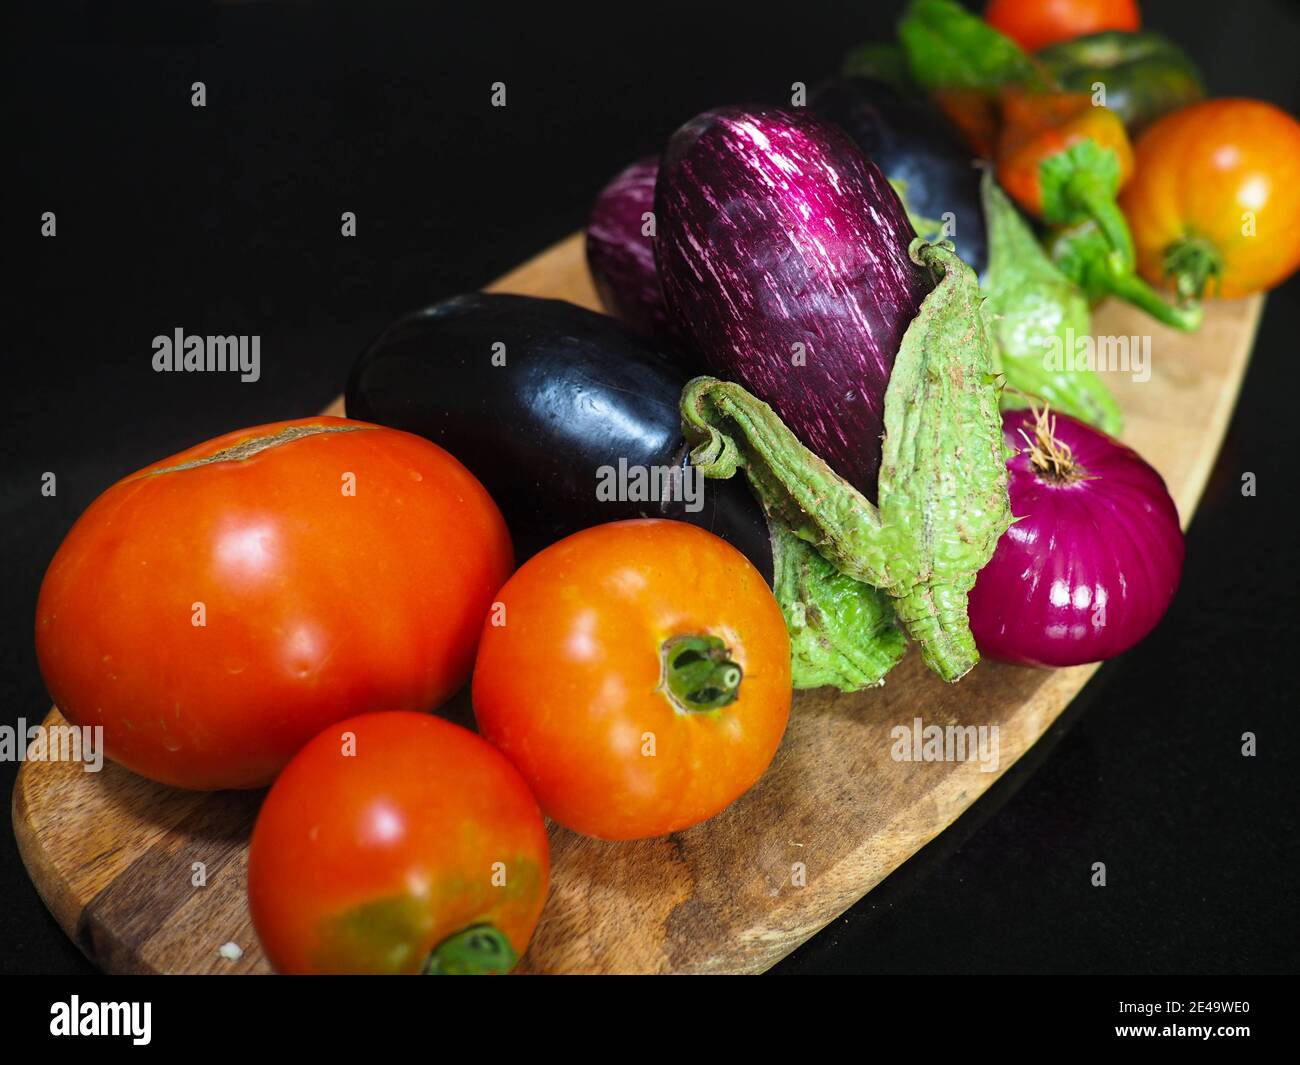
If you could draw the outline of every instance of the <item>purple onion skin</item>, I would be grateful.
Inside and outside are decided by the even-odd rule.
[[[586,240],[587,261],[602,305],[608,313],[644,336],[671,338],[668,316],[660,286],[654,251],[654,237],[643,235],[644,215],[654,211],[655,190],[659,161],[656,156],[634,162],[618,174],[598,195],[588,220]]]
[[[900,201],[879,169],[836,127],[809,113],[757,107],[730,107],[702,113],[672,136],[660,167],[656,197],[658,274],[673,323],[703,356],[717,376],[736,381],[772,406],[801,441],[874,502],[882,449],[884,392],[902,339],[934,281],[907,254],[914,234]],[[795,362],[801,343],[805,365]]]
[[[1067,666],[1105,660],[1126,651],[1148,635],[1166,611],[1179,585],[1185,550],[1176,508],[1160,475],[1133,450],[1086,424],[1064,415],[1056,415],[1055,438],[1069,446],[1086,477],[1067,484],[1043,475],[1032,465],[1021,429],[1033,440],[1035,417],[1028,409],[1003,413],[1004,439],[1022,452],[1009,461],[1011,510],[1018,519],[1002,537],[990,562],[981,570],[969,598],[969,620],[980,652],[988,657],[1024,665]]]

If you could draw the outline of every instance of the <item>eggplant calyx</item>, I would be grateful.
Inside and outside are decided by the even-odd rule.
[[[798,690],[829,686],[850,692],[883,685],[885,676],[904,655],[907,643],[888,594],[841,572],[808,543],[793,534],[781,521],[769,521],[774,567],[773,592],[784,615],[791,642],[793,687]]]
[[[484,923],[470,926],[444,939],[430,953],[421,970],[422,975],[497,975],[509,972],[518,960],[518,956],[505,935],[493,925]]]
[[[731,659],[728,647],[721,638],[706,634],[692,634],[669,638],[661,647],[662,667],[661,687],[677,709],[684,712],[708,712],[721,709],[733,703],[738,697],[743,674],[741,666]]]
[[[1001,421],[992,370],[992,344],[975,275],[945,242],[933,245],[918,238],[908,248],[912,258],[941,276],[905,334],[884,396],[885,431],[877,508],[796,438],[771,408],[734,383],[698,377],[687,384],[682,397],[683,431],[693,450],[690,458],[706,477],[727,478],[743,467],[772,524],[783,523],[790,535],[811,545],[841,573],[889,593],[909,634],[920,643],[924,662],[947,680],[958,680],[979,659],[965,613],[965,595],[1011,521]]]

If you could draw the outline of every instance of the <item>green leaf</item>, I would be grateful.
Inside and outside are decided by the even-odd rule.
[[[965,89],[988,91],[1009,83],[1042,86],[1042,75],[1037,67],[1016,43],[952,0],[911,0],[898,25],[898,34],[912,78],[926,90]]]
[[[1091,335],[1091,324],[1086,295],[1054,266],[1033,231],[988,171],[984,172],[981,188],[989,245],[989,265],[985,275],[986,306],[998,347],[999,369],[1009,387],[1002,392],[1001,405],[1005,410],[1028,406],[1032,396],[1116,436],[1122,428],[1122,412],[1099,376],[1085,366],[1067,369],[1052,356],[1073,349],[1077,340]]]

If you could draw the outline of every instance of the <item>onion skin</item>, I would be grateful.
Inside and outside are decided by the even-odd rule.
[[[595,287],[605,311],[646,337],[667,337],[671,334],[655,261],[654,237],[643,235],[644,215],[653,211],[659,161],[657,157],[649,157],[635,162],[616,175],[597,197],[588,220],[586,235],[586,256]]]
[[[1019,520],[1002,536],[990,562],[981,570],[969,598],[969,620],[980,652],[988,657],[1019,664],[1053,667],[1075,665],[1108,659],[1126,651],[1150,633],[1166,611],[1179,585],[1185,550],[1176,508],[1160,475],[1133,450],[1074,418],[1055,414],[1054,438],[1069,447],[1082,478],[1066,484],[1035,468],[1021,430],[1034,440],[1036,417],[1032,410],[1013,410],[1003,414],[1004,440],[1019,452],[1009,461],[1011,510]]]
[[[657,254],[661,286],[674,325],[720,377],[734,380],[772,407],[798,438],[871,501],[877,497],[885,391],[902,337],[935,282],[907,253],[913,232],[901,202],[883,175],[838,128],[810,113],[758,107],[730,107],[702,113],[673,134],[662,161],[656,190]]]

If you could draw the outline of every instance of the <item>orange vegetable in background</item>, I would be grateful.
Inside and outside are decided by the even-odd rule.
[[[1089,217],[1096,221],[1114,246],[1123,246],[1128,238],[1113,197],[1133,173],[1133,153],[1122,122],[1109,108],[1094,106],[1086,94],[1039,92],[1013,87],[1001,91],[1002,127],[997,146],[997,179],[1023,210],[1056,224],[1070,224]],[[1067,159],[1071,149],[1090,145],[1091,158],[1081,159],[1077,165]],[[1100,153],[1111,153],[1113,164],[1100,165]],[[1054,189],[1051,167],[1062,164]]]
[[[480,731],[516,764],[548,816],[573,830],[606,839],[657,837],[696,824],[721,811],[757,781],[773,758],[785,728],[791,702],[791,646],[780,608],[762,576],[739,551],[702,529],[680,522],[653,519],[618,522],[587,529],[548,547],[523,565],[497,596],[505,612],[485,626],[474,674],[473,700]]]
[[[1108,30],[1134,31],[1140,28],[1141,22],[1136,0],[990,0],[985,9],[985,18],[988,23],[1017,42],[1025,50],[1032,52],[1053,43]]]
[[[1138,270],[1150,283],[1167,285],[1183,296],[1217,295],[1235,297],[1270,289],[1300,267],[1300,122],[1271,104],[1247,99],[1221,99],[1201,102],[1158,119],[1140,138],[1136,147],[1136,174],[1120,198],[1134,237]]]
[[[64,539],[45,575],[37,605],[36,644],[40,668],[51,695],[71,723],[103,727],[106,754],[129,769],[163,783],[197,789],[264,787],[304,743],[332,721],[377,709],[432,710],[464,683],[470,672],[483,619],[512,566],[511,544],[503,519],[485,489],[453,456],[421,437],[358,421],[319,417],[234,431],[164,459],[112,485],[89,506]]]

